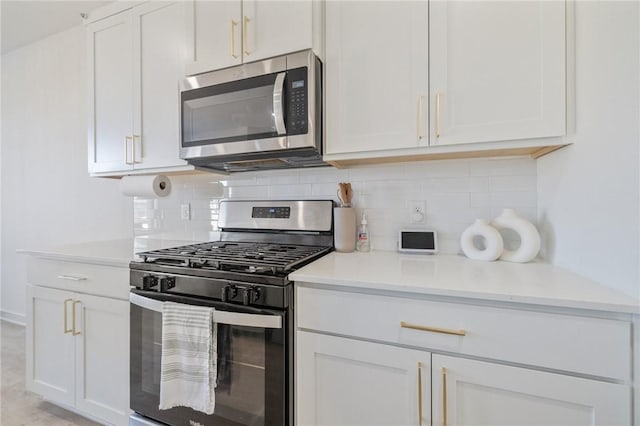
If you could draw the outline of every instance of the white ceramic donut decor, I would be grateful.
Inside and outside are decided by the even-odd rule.
[[[463,231],[460,241],[461,247],[463,252],[468,258],[476,260],[493,261],[499,258],[503,251],[503,239],[500,233],[483,219],[477,219],[474,223]],[[477,247],[474,241],[475,237],[483,237],[485,249],[481,249]]]
[[[501,215],[493,220],[491,225],[498,230],[505,229],[510,229],[517,233],[520,238],[520,246],[514,250],[510,250],[504,249],[500,259],[506,261],[523,263],[528,262],[536,257],[541,247],[541,241],[540,236],[535,226],[527,220],[517,215],[513,209],[504,209]]]

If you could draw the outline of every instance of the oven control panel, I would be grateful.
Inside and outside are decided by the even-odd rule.
[[[308,130],[308,121],[307,117],[308,113],[307,77],[308,69],[305,67],[287,71],[287,76],[286,80],[287,88],[287,135],[307,134]]]
[[[247,306],[277,308],[282,309],[289,307],[293,295],[291,286],[281,285],[260,284],[248,281],[238,281],[226,279],[216,279],[176,274],[170,274],[152,271],[146,271],[130,269],[130,285],[140,290],[207,299],[213,301]]]
[[[265,218],[272,219],[274,218],[279,219],[289,219],[291,216],[291,207],[253,207],[252,212],[252,218]]]

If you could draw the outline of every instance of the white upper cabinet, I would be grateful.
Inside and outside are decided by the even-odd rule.
[[[89,25],[87,31],[89,66],[89,132],[88,136],[89,160],[89,172],[107,172],[133,169],[130,147],[133,133],[133,80],[132,69],[133,59],[131,14],[121,13]]]
[[[191,75],[215,69],[225,68],[242,63],[242,4],[240,0],[228,1],[214,1],[199,0],[187,2],[187,25],[191,27],[189,33],[193,39],[193,55],[185,73]]]
[[[384,1],[363,2],[331,1],[326,4],[326,52],[325,73],[326,101],[325,160],[344,165],[366,161],[450,158],[473,155],[542,155],[567,143],[560,136],[565,135],[566,107],[566,51],[567,5],[562,0],[500,1],[444,1]]]
[[[427,146],[428,70],[428,3],[424,1],[381,1],[367,2],[345,1],[329,1],[326,5],[326,54],[325,73],[326,95],[326,154],[349,153]]]
[[[559,136],[565,134],[565,3],[561,1],[438,1],[430,3],[430,104],[431,108],[430,131],[432,145],[458,144]]]
[[[262,0],[208,1],[204,0],[195,0],[188,3],[187,21],[193,41],[193,54],[191,63],[187,66],[187,74],[191,75],[267,58],[314,47],[317,54],[321,54],[321,43],[323,27],[322,14],[322,2],[317,0],[278,1]]]
[[[137,41],[134,45],[134,92],[140,96],[134,96],[134,138],[136,158],[135,168],[159,168],[186,165],[185,161],[179,159],[179,115],[180,95],[179,82],[184,76],[185,66],[189,52],[185,24],[185,8],[182,3],[162,4],[150,2],[133,9],[134,21],[134,32]]]
[[[313,27],[312,12],[312,0],[287,1],[243,0],[243,27],[246,38],[245,46],[243,50],[244,62],[259,60],[279,55],[293,52],[313,47],[312,31]]]
[[[89,24],[87,28],[89,67],[89,172],[94,175],[104,176],[155,170],[170,171],[189,170],[193,168],[179,158],[179,81],[183,78],[186,60],[190,53],[186,28],[185,7],[183,3],[149,2]]]

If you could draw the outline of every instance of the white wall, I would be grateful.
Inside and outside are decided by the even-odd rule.
[[[1,309],[4,317],[19,320],[25,311],[25,257],[14,252],[19,248],[37,248],[84,241],[133,237],[132,201],[120,195],[118,180],[89,178],[87,170],[87,84],[84,28],[79,26],[2,56],[2,144],[1,183],[2,197],[1,212],[2,228]]]
[[[574,145],[546,156],[538,160],[538,204],[540,221],[543,227],[543,239],[545,255],[551,261],[609,286],[640,298],[640,151],[640,64],[639,2],[587,2],[577,1],[576,6],[576,128]]]

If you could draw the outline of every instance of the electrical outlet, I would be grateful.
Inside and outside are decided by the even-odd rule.
[[[411,201],[410,206],[410,223],[415,224],[421,224],[425,222],[425,201]]]
[[[190,220],[191,216],[190,211],[190,203],[186,203],[181,205],[181,219],[184,220]]]

